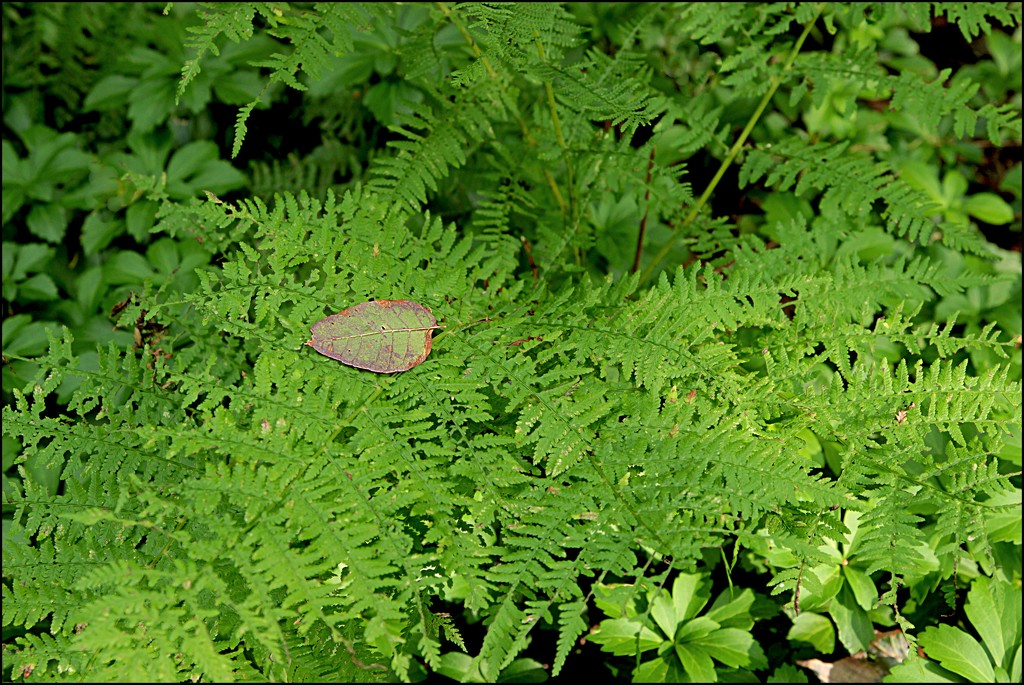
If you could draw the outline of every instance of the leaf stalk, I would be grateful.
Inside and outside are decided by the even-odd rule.
[[[782,82],[784,75],[790,70],[806,39],[809,35],[825,6],[819,3],[815,14],[805,27],[803,32],[794,44],[780,74],[772,75],[768,89],[711,181],[696,203],[680,225],[678,231],[692,223],[708,201],[714,190],[739,153],[756,124],[764,112]],[[669,238],[641,274],[639,283],[643,284],[647,282],[673,247],[675,241]]]

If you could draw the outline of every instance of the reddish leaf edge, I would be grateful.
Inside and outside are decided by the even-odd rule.
[[[315,346],[318,341],[314,336],[314,327],[325,319],[335,316],[348,316],[352,310],[370,304],[377,304],[386,308],[395,305],[412,305],[426,311],[434,321],[434,325],[410,328],[396,329],[391,332],[410,331],[428,331],[441,330],[446,327],[437,324],[432,310],[426,306],[410,300],[371,300],[351,306],[335,314],[324,317],[316,322],[311,329],[311,339],[303,345],[313,347],[319,354],[338,361],[347,366],[380,374],[392,374],[407,371],[424,362],[432,350],[433,335],[427,336],[423,353],[419,360],[407,367],[388,371],[347,361],[336,356],[328,354]]]

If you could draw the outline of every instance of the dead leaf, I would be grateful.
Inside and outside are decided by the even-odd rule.
[[[312,338],[306,343],[322,354],[347,365],[380,373],[393,373],[407,370],[423,362],[431,351],[433,329],[439,329],[435,318],[428,308],[408,300],[376,300],[359,304],[317,322],[311,327]]]

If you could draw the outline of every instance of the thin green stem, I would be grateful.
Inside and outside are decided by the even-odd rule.
[[[824,4],[819,4],[815,15],[808,23],[791,50],[780,74],[772,75],[769,88],[711,181],[703,193],[677,230],[681,230],[692,223],[707,202],[720,181],[739,153],[756,124],[764,112],[782,82],[784,76],[792,67],[794,61],[824,8]],[[642,272],[640,278],[641,285],[647,282],[673,247],[675,242],[670,238]]]
[[[552,85],[548,80],[544,84],[554,132],[557,144],[561,150],[566,169],[566,174],[570,197],[570,204],[568,205],[556,194],[564,221],[571,221],[572,195],[574,187],[574,179],[573,168],[569,156],[569,148],[566,142],[562,129]],[[546,53],[538,35],[535,40],[540,60],[546,60]],[[574,252],[575,260],[578,267],[582,262],[582,256],[577,248]],[[549,182],[554,183],[550,173],[545,171],[549,178]]]
[[[435,3],[443,13],[456,27],[469,46],[474,56],[479,59],[492,80],[498,80],[498,74],[488,59],[482,52],[475,40],[455,13],[444,3]],[[559,189],[556,181],[549,170],[545,170],[544,174],[563,215],[567,213],[568,207]],[[515,117],[519,124],[527,144],[533,148],[538,144],[522,117],[516,113]],[[560,145],[565,146],[564,139],[561,139],[561,129],[555,112],[555,123],[556,135],[560,140]],[[549,102],[554,98],[549,89]]]
[[[546,81],[544,82],[549,107],[551,114],[556,141],[563,152],[568,152],[568,147],[564,138],[561,127],[552,86],[550,82]],[[537,35],[535,42],[540,60],[546,60],[546,54],[543,45]]]
[[[321,455],[325,453],[330,445],[345,427],[351,424],[358,414],[362,411],[378,397],[384,390],[383,386],[378,385],[375,391],[368,396],[349,416],[337,425],[332,433],[322,444],[320,448],[314,456],[314,461],[318,459]],[[337,466],[336,462],[331,458],[332,462]]]
[[[445,3],[436,3],[437,6],[444,14],[457,28],[464,39],[468,44],[475,57],[480,59],[488,74],[491,79],[497,79],[497,74],[491,65],[487,57],[482,55],[482,52],[476,42],[460,20],[456,14],[452,13]]]

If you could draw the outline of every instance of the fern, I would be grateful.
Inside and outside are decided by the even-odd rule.
[[[817,216],[763,226],[771,242],[720,217],[700,216],[681,161],[703,144],[724,155],[733,135],[728,108],[703,99],[679,130],[680,158],[658,160],[658,140],[638,140],[646,126],[659,135],[688,115],[652,85],[658,76],[640,59],[650,33],[668,28],[725,52],[720,75],[744,97],[766,93],[764,79],[802,83],[813,100],[814,60],[795,61],[792,73],[758,50],[825,13],[826,26],[844,26],[849,10],[783,5],[650,7],[624,28],[630,48],[615,53],[583,48],[586,32],[562,5],[440,4],[399,49],[404,59],[430,52],[409,77],[425,106],[392,122],[389,146],[368,164],[367,181],[337,191],[308,159],[291,176],[271,168],[266,186],[287,182],[299,191],[237,200],[163,201],[156,231],[202,240],[221,260],[200,271],[195,292],[145,291],[123,316],[150,324],[134,349],[100,348],[94,362],[73,350],[74,331],[54,338],[35,378],[3,412],[4,431],[20,438],[23,486],[10,496],[15,513],[4,547],[3,625],[25,630],[9,650],[16,674],[94,679],[394,680],[415,678],[421,662],[437,670],[450,641],[465,649],[457,627],[437,605],[453,601],[481,618],[486,631],[474,663],[492,681],[549,625],[558,629],[552,672],[558,674],[585,628],[591,579],[630,579],[648,589],[700,564],[707,549],[770,540],[796,560],[771,580],[776,593],[814,589],[822,543],[843,538],[841,507],[859,511],[863,559],[891,582],[883,601],[899,609],[897,589],[920,563],[921,522],[931,516],[945,551],[959,555],[961,529],[977,535],[977,514],[1013,487],[992,456],[1022,419],[1014,343],[993,324],[965,334],[952,324],[920,324],[924,304],[988,280],[973,274],[949,279],[922,247],[940,239],[953,250],[990,254],[974,229],[946,227],[882,157],[844,143],[793,135],[747,150],[740,181],[806,203]],[[323,360],[304,346],[314,321],[369,298],[414,300],[430,307],[443,327],[426,362],[400,375],[375,375]],[[210,9],[193,48],[214,51],[219,32],[243,38],[256,15],[296,48],[263,65],[294,89],[327,70],[332,52],[352,48],[352,26],[378,31],[394,10],[321,5],[305,10],[257,5]],[[648,282],[607,265],[636,246],[638,230],[608,241],[610,205],[649,225],[683,262]],[[940,100],[968,135],[982,116],[996,119],[999,136],[1019,134],[998,110],[968,110],[969,87],[938,94],[942,78],[908,108]],[[869,259],[836,243],[874,230],[892,240],[896,254]],[[59,493],[40,489],[22,466],[29,459],[63,469]],[[800,453],[811,434],[837,462],[829,471]],[[462,41],[458,50],[435,50],[431,33],[445,26]],[[966,354],[981,350],[1007,361],[999,367],[975,369]],[[53,411],[62,387],[70,401]]]
[[[375,168],[378,177],[371,180],[370,187],[392,191],[409,206],[426,203],[428,191],[437,191],[439,179],[447,175],[449,169],[462,166],[466,160],[466,146],[470,140],[478,140],[486,134],[491,125],[490,115],[501,115],[506,106],[501,100],[498,91],[485,82],[476,92],[471,92],[447,106],[445,115],[438,117],[431,115],[411,116],[394,130],[407,138],[390,144],[399,151],[395,156],[380,158]],[[413,159],[421,162],[413,165]]]
[[[107,560],[76,584],[77,592],[118,592],[125,611],[154,626],[150,583],[159,582],[162,612],[174,612],[182,579],[203,583],[216,624],[236,614],[268,640],[277,624],[292,626],[266,649],[286,660],[283,644],[317,626],[341,632],[358,619],[367,626],[363,637],[403,672],[402,634],[384,626],[421,626],[426,596],[456,577],[469,586],[480,606],[497,611],[482,653],[483,673],[495,674],[522,649],[533,624],[548,607],[579,611],[575,578],[598,569],[625,576],[636,567],[635,541],[681,560],[776,508],[805,507],[808,496],[821,508],[844,501],[836,485],[887,493],[868,518],[864,555],[891,572],[912,561],[895,541],[918,535],[900,494],[912,476],[870,484],[856,474],[894,474],[893,448],[869,440],[876,430],[892,423],[897,401],[917,400],[921,423],[953,431],[966,420],[983,427],[992,405],[975,401],[1006,383],[996,375],[972,389],[963,374],[937,363],[917,395],[907,378],[888,388],[888,375],[850,370],[844,402],[825,394],[764,403],[776,395],[767,379],[751,384],[730,348],[714,342],[714,333],[756,322],[786,329],[777,299],[752,297],[757,287],[772,288],[765,276],[724,280],[710,271],[680,272],[631,304],[622,304],[636,281],[564,290],[525,312],[515,299],[518,286],[498,294],[509,272],[481,270],[479,252],[434,220],[414,239],[373,191],[367,191],[325,204],[283,197],[276,208],[216,206],[225,214],[246,214],[258,225],[258,249],[244,248],[216,280],[204,275],[202,291],[190,298],[197,310],[257,357],[251,374],[223,364],[220,342],[209,344],[205,362],[179,366],[178,354],[150,371],[140,355],[110,353],[70,405],[83,416],[102,416],[90,439],[83,423],[79,437],[45,420],[6,416],[36,451],[66,453],[63,440],[76,440],[82,482],[117,488],[116,473],[130,473],[135,512],[124,503],[86,523],[62,517],[62,545],[91,538],[97,525],[119,526],[136,541],[125,561]],[[338,305],[317,295],[319,291],[349,300],[397,294],[429,302],[448,324],[423,372],[386,380],[346,373],[297,354],[309,321]],[[830,425],[862,427],[836,431],[833,438],[891,455],[851,458],[843,479],[831,486],[785,458],[792,423],[776,438],[761,439],[774,415],[806,414],[808,402],[819,419],[811,425],[828,438]],[[206,654],[229,634],[198,632],[187,624],[159,649],[189,654],[184,672],[167,663],[167,677],[198,671],[227,674],[242,666]],[[180,549],[164,559],[191,558],[192,567],[134,577],[133,555]],[[474,312],[456,304],[487,281],[490,322],[470,325]],[[56,346],[48,386],[82,371]],[[96,625],[104,600],[82,602],[78,622]],[[103,426],[110,422],[125,450],[119,458]],[[397,274],[408,290],[381,293]],[[182,359],[204,334],[189,332]],[[424,631],[417,640],[426,655],[435,650]],[[425,270],[404,265],[423,262],[425,244],[431,246]],[[35,534],[53,534],[57,527],[39,523]],[[723,528],[715,511],[735,514]],[[339,585],[325,583],[342,563]],[[956,399],[952,405],[928,399],[944,394]],[[340,220],[350,227],[347,236],[332,229]],[[510,346],[520,335],[543,339]],[[430,524],[418,533],[409,524],[421,520]],[[25,397],[22,412],[40,405]],[[520,604],[526,586],[535,600]]]
[[[1012,6],[1001,6],[997,4],[990,7],[981,8],[971,3],[931,3],[936,16],[943,15],[958,26],[965,37],[969,40],[983,33],[987,34],[995,23],[990,18],[994,18],[1000,24],[1006,26],[1020,21],[1020,9]]]
[[[893,87],[894,94],[891,106],[898,110],[906,108],[910,114],[921,119],[921,125],[928,130],[936,129],[942,117],[950,114],[954,115],[954,133],[958,138],[968,134],[972,135],[979,119],[985,119],[987,136],[995,144],[1002,142],[1004,131],[1009,136],[1021,137],[1021,123],[1010,105],[995,106],[988,103],[976,112],[968,105],[972,97],[977,91],[980,85],[967,82],[944,84],[950,73],[949,69],[941,71],[936,80],[922,87],[919,79],[912,79],[909,74],[902,74]]]
[[[292,51],[275,53],[267,60],[252,65],[272,70],[269,83],[280,82],[301,92],[308,88],[297,78],[300,70],[315,79],[321,77],[330,67],[330,58],[335,55],[342,55],[353,50],[352,30],[357,27],[363,28],[375,17],[387,16],[388,9],[380,5],[353,5],[342,3],[314,3],[310,11],[298,11],[266,3],[240,3],[226,6],[207,3],[199,13],[204,25],[189,29],[194,37],[187,45],[195,54],[184,65],[176,96],[179,101],[189,84],[200,74],[202,57],[207,53],[220,54],[217,40],[222,34],[235,43],[251,37],[257,15],[269,25],[268,35],[291,42]],[[266,89],[259,96],[240,110],[236,121],[232,157],[237,156],[247,132],[247,120]],[[330,30],[331,41],[324,36],[324,29]]]
[[[235,43],[251,37],[253,33],[252,23],[257,9],[251,5],[239,4],[229,6],[206,3],[197,13],[204,23],[200,26],[192,27],[188,30],[194,37],[186,43],[186,47],[194,51],[196,56],[186,62],[182,70],[182,77],[177,89],[176,96],[178,102],[188,86],[201,72],[201,60],[207,52],[216,55],[220,54],[216,39],[222,34]]]

